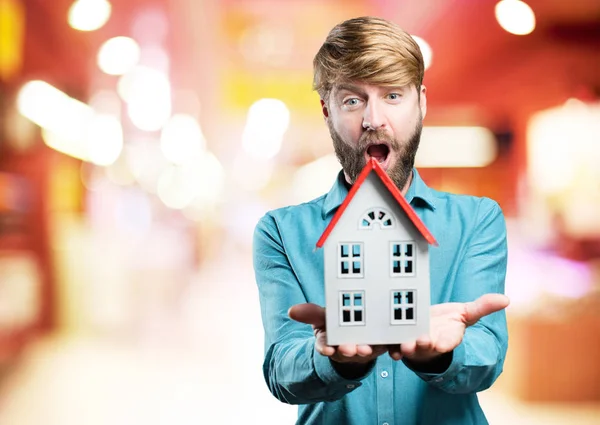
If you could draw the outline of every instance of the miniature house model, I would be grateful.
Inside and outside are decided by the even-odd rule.
[[[375,159],[370,159],[317,243],[318,248],[324,247],[324,268],[327,336],[328,345],[353,344],[397,344],[414,340],[429,332],[430,289],[429,268],[429,244],[437,245],[436,241],[397,188]]]

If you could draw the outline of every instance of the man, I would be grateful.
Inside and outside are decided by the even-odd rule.
[[[423,58],[415,41],[396,25],[382,19],[366,17],[348,20],[334,27],[314,59],[314,85],[320,96],[323,115],[331,134],[335,151],[343,169],[329,193],[310,202],[269,212],[257,224],[254,239],[254,263],[265,333],[264,377],[271,392],[281,401],[299,405],[298,424],[415,425],[452,425],[487,424],[475,393],[490,387],[502,371],[508,340],[504,309],[509,301],[503,294],[507,259],[505,222],[498,204],[490,199],[448,194],[428,188],[413,167],[426,109],[426,88],[422,85],[424,70]],[[431,307],[430,333],[411,343],[393,346],[326,346],[323,262],[322,252],[312,249],[369,157],[377,159],[440,244],[430,249]]]

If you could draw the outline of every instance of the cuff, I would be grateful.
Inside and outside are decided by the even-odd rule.
[[[448,390],[452,385],[452,383],[464,365],[465,357],[465,351],[464,344],[460,343],[453,351],[452,361],[445,372],[439,374],[418,372],[411,368],[412,371],[424,381],[438,388]],[[409,368],[411,367],[407,364]]]
[[[374,366],[370,367],[364,375],[356,379],[346,379],[337,372],[331,363],[330,358],[321,354],[315,349],[313,349],[313,358],[315,370],[317,375],[325,384],[330,385],[349,392],[363,385],[360,381],[368,376],[372,371]]]

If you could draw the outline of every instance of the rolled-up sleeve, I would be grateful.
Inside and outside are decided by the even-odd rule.
[[[420,373],[415,371],[423,380],[444,391],[451,393],[475,393],[489,388],[501,374],[508,346],[508,336],[505,311],[503,310],[484,317],[466,330],[463,340],[452,354],[452,360],[446,371],[440,374]],[[507,262],[507,245],[505,220],[498,203],[487,198],[482,198],[476,216],[476,221],[468,241],[466,252],[460,265],[453,291],[452,300],[458,302],[472,301],[487,293],[504,293]]]
[[[337,400],[360,386],[360,380],[348,380],[338,374],[331,364],[330,359],[315,351],[315,339],[311,326],[294,321],[288,317],[288,311],[291,306],[307,302],[298,279],[291,266],[275,218],[268,213],[259,222],[255,229],[253,243],[253,259],[256,281],[258,286],[262,318],[265,335],[265,357],[263,365],[263,374],[269,390],[280,401],[291,404],[311,404],[316,402]]]

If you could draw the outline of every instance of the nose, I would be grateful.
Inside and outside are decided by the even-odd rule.
[[[363,128],[370,130],[376,130],[385,127],[384,117],[382,112],[379,107],[374,101],[369,101],[364,111],[363,118]]]

